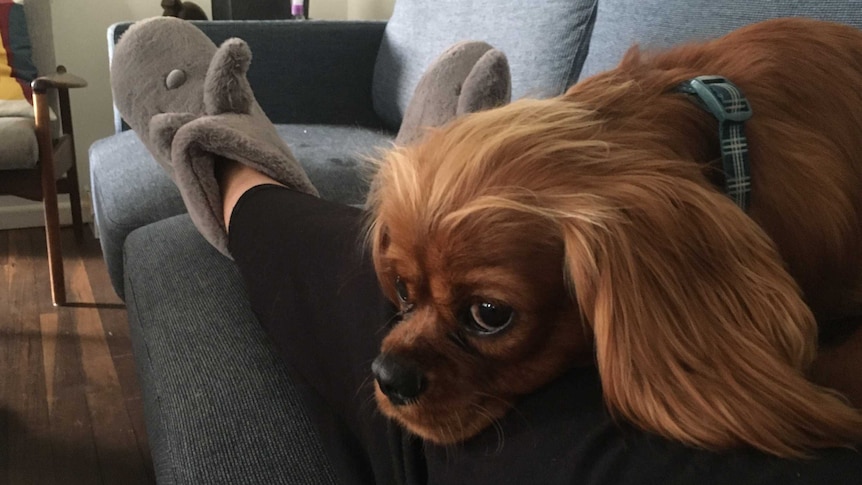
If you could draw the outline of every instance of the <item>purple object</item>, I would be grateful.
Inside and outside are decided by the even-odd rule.
[[[291,5],[291,13],[294,17],[299,18],[304,18],[304,13],[303,2],[294,0]]]

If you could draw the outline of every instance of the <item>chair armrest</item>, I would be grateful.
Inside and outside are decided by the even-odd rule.
[[[57,72],[53,74],[38,77],[30,83],[32,88],[35,92],[44,92],[48,89],[60,89],[81,88],[87,86],[87,81],[82,78],[67,72],[65,67],[61,65],[57,67]]]
[[[372,102],[372,83],[374,67],[386,22],[360,21],[220,21],[192,22],[218,45],[228,38],[237,37],[247,41],[253,55],[248,77],[258,103],[274,123],[358,125],[373,128],[385,127],[374,110]],[[113,25],[109,31],[109,42],[116,42],[130,23]]]
[[[34,111],[37,139],[40,144],[46,144],[41,148],[47,148],[48,141],[55,137],[60,137],[59,133],[52,137],[51,130],[51,121],[48,106],[47,93],[48,89],[57,89],[59,100],[60,119],[62,134],[67,135],[72,139],[73,129],[69,95],[68,89],[87,87],[87,80],[68,72],[64,66],[59,65],[55,73],[38,77],[30,83],[33,91]],[[69,141],[74,151],[74,143],[73,139]]]

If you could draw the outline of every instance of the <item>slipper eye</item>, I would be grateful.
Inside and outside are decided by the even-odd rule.
[[[170,90],[178,88],[183,85],[186,81],[186,73],[183,71],[178,69],[174,69],[166,76],[165,83],[166,87]]]
[[[407,304],[409,300],[409,295],[407,285],[405,281],[399,276],[396,276],[394,285],[397,295],[402,304]]]
[[[496,333],[507,327],[514,320],[514,310],[510,307],[505,305],[488,302],[478,302],[470,305],[467,317],[467,324],[473,330],[479,333],[488,335]]]

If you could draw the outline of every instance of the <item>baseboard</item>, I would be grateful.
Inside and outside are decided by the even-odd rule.
[[[40,227],[44,226],[44,214],[43,207],[41,202],[36,202],[22,201],[20,204],[0,206],[0,230],[17,229],[21,228]],[[68,198],[61,196],[59,203],[60,225],[68,225],[72,224],[70,205]],[[90,201],[82,197],[82,211],[84,222],[88,223],[92,221],[92,210]]]

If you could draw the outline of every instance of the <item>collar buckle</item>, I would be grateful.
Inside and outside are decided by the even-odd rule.
[[[751,192],[751,181],[748,154],[748,142],[743,130],[744,122],[751,118],[753,113],[750,104],[738,87],[722,76],[700,76],[684,82],[677,87],[677,91],[692,95],[701,107],[712,114],[719,121],[719,136],[721,144],[722,159],[725,176],[725,193],[744,211],[748,210]]]
[[[752,117],[752,111],[748,101],[737,87],[722,76],[700,76],[683,83],[680,90],[689,94],[694,94],[703,104],[705,109],[715,116],[720,122],[727,121],[739,123],[746,121]]]

